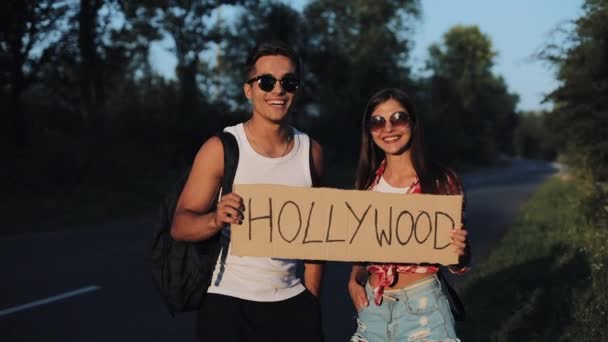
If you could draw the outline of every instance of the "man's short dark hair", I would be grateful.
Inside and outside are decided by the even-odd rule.
[[[268,56],[276,56],[278,55],[288,57],[295,66],[296,77],[300,78],[300,62],[297,54],[290,46],[283,42],[279,41],[270,41],[261,43],[252,49],[249,54],[245,66],[245,79],[249,79],[252,75],[256,63],[261,57]]]

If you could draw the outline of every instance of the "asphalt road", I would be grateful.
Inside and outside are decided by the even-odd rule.
[[[45,233],[0,239],[0,342],[25,341],[192,341],[194,337],[194,314],[184,314],[172,319],[163,306],[153,286],[145,260],[146,248],[150,234],[149,223],[136,221],[112,224],[78,231]],[[515,160],[509,168],[489,170],[466,176],[468,224],[475,262],[481,260],[517,213],[520,207],[546,177],[557,170],[552,165],[542,162]],[[323,288],[322,308],[327,342],[347,341],[355,327],[354,312],[345,288],[350,266],[344,263],[330,262],[327,267]]]

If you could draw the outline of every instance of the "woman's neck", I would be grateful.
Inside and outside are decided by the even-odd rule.
[[[386,167],[383,176],[388,183],[393,186],[400,187],[409,186],[417,177],[415,169],[409,151],[399,155],[386,155]]]

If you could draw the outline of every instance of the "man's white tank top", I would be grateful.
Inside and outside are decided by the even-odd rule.
[[[228,245],[228,253],[222,251],[216,265],[208,292],[226,295],[247,300],[266,302],[280,301],[296,296],[305,289],[300,280],[296,275],[297,260],[260,257],[235,256],[230,254],[231,243],[227,243],[230,239],[230,226],[226,226],[222,231],[222,237]],[[309,162],[310,140],[307,135],[293,128],[294,145],[291,151],[281,158],[271,158],[260,155],[250,145],[246,137],[243,123],[223,129],[235,136],[239,147],[239,159],[235,177],[234,184],[274,184],[307,187],[312,186]],[[242,228],[235,225],[235,229]]]

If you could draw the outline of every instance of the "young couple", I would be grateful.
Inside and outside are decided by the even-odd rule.
[[[323,268],[323,262],[304,261],[303,281],[296,276],[297,260],[234,256],[229,253],[218,261],[207,296],[200,311],[197,326],[200,341],[323,341],[319,300]],[[308,187],[315,186],[323,171],[323,154],[321,146],[305,134],[287,125],[287,114],[299,87],[300,63],[296,53],[283,43],[263,43],[254,49],[247,60],[243,89],[252,106],[252,116],[248,121],[224,129],[236,137],[240,153],[234,184],[276,184]],[[358,313],[358,327],[351,341],[457,341],[449,305],[436,276],[439,267],[398,264],[358,264],[353,266],[348,289]],[[459,180],[454,173],[427,160],[423,152],[421,128],[407,94],[400,89],[383,89],[372,96],[364,113],[361,152],[356,181],[356,189],[407,194],[462,194]],[[205,142],[196,155],[191,172],[178,202],[173,221],[172,235],[176,240],[198,241],[207,239],[219,232],[229,242],[231,225],[240,225],[246,209],[240,196],[234,193],[223,195],[214,212],[210,211],[214,198],[218,193],[223,173],[223,148],[220,139],[215,137]],[[468,263],[468,242],[465,229],[452,231],[452,246],[462,262],[450,270],[457,273],[466,271]]]

